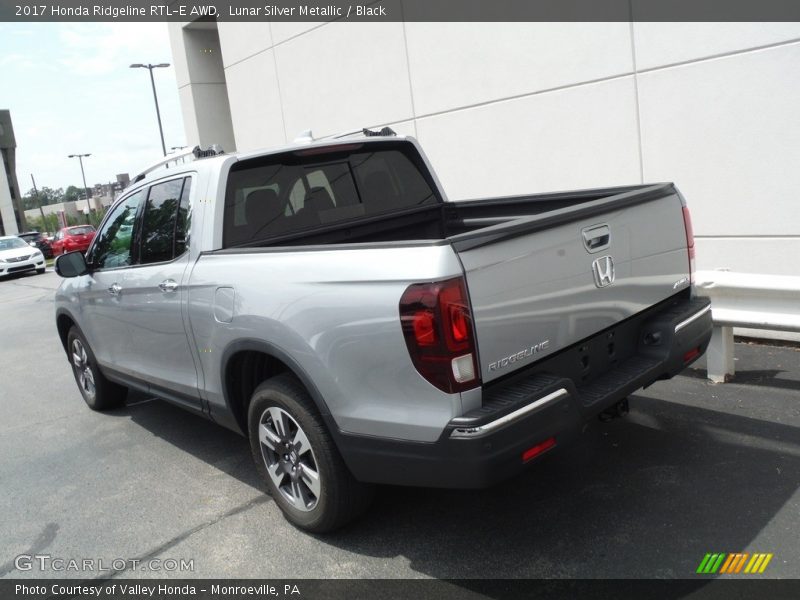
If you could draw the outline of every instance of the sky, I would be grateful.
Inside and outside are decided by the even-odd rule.
[[[149,75],[147,69],[129,69],[131,63],[173,63],[166,23],[23,23],[0,23],[0,109],[10,109],[16,139],[17,177],[23,195],[31,188],[31,173],[35,176],[38,187],[65,188],[69,185],[82,186],[80,167],[77,159],[67,158],[69,154],[92,153],[84,162],[87,186],[115,181],[118,173],[128,173],[132,176],[162,156],[158,126]],[[174,68],[153,70],[167,149],[186,144]]]

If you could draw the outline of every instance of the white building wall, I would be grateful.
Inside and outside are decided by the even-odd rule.
[[[800,255],[800,82],[800,23],[498,23],[333,23],[219,23],[219,38],[236,148],[245,150],[285,143],[309,127],[317,137],[346,130],[387,125],[420,138],[451,199],[671,180],[676,182],[691,206],[698,245],[698,268],[799,275],[795,257]],[[197,121],[189,98],[183,107],[189,143],[197,143],[204,124]],[[194,84],[188,68],[175,58],[183,97]],[[185,54],[180,25],[172,25],[173,51]]]
[[[13,201],[11,195],[9,182],[7,177],[2,158],[0,156],[0,219],[2,222],[5,235],[15,235],[19,233],[14,210]]]

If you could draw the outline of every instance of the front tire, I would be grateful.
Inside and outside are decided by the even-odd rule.
[[[46,270],[46,268],[41,268],[43,269],[36,269],[36,273],[39,274],[44,274]]]
[[[308,393],[296,378],[284,373],[263,383],[254,392],[248,409],[248,427],[252,454],[260,475],[264,480],[271,495],[289,521],[298,527],[310,532],[323,533],[339,528],[359,516],[368,508],[373,496],[373,487],[356,481],[344,463]]]
[[[78,387],[85,402],[92,410],[101,411],[112,409],[123,405],[127,396],[127,388],[114,383],[105,378],[98,366],[94,355],[79,329],[74,325],[68,333],[67,346],[69,358]]]

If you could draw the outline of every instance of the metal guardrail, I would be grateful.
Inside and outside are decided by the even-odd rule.
[[[699,271],[694,275],[697,295],[710,298],[712,303],[713,334],[707,353],[707,364],[708,378],[715,382],[725,382],[735,374],[733,327],[793,332],[800,332],[800,277],[754,274],[725,271]]]

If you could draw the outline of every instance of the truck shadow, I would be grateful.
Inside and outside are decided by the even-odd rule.
[[[583,578],[692,578],[706,552],[778,551],[774,548],[749,548],[752,542],[800,487],[800,458],[797,428],[658,400],[644,395],[631,397],[631,417],[591,428],[577,444],[546,457],[524,475],[486,491],[462,491],[386,488],[367,517],[339,535],[322,538],[325,542],[356,553],[379,557],[405,556],[414,570],[436,578],[535,578],[558,577]]]
[[[263,490],[262,484],[253,466],[252,459],[246,438],[208,420],[165,402],[136,391],[130,391],[127,406],[106,414],[127,418],[160,438],[229,475],[252,487]]]
[[[644,392],[631,398],[630,417],[592,426],[577,443],[548,454],[523,475],[486,491],[462,491],[389,487],[380,488],[373,508],[360,520],[335,534],[314,537],[321,543],[369,557],[389,559],[404,557],[415,572],[438,579],[491,578],[692,578],[706,552],[776,552],[771,575],[798,576],[780,571],[779,548],[750,546],[800,486],[800,457],[797,427],[655,399]],[[246,441],[239,435],[159,401],[136,404],[142,397],[132,397],[133,405],[115,412],[254,488],[263,489],[254,469]],[[485,594],[478,583],[462,582],[466,587]]]

